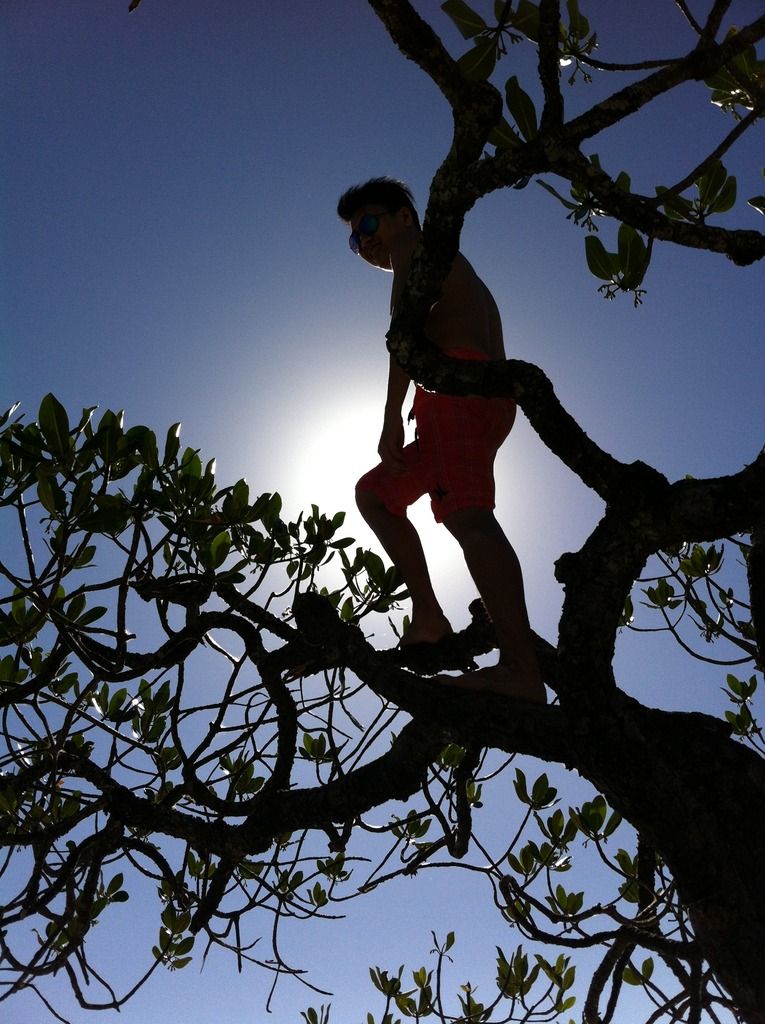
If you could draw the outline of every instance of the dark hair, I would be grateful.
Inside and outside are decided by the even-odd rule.
[[[395,212],[403,207],[409,209],[413,217],[416,228],[421,227],[411,191],[407,185],[400,181],[390,177],[378,177],[361,184],[353,186],[343,193],[338,202],[337,209],[338,216],[345,222],[349,222],[356,211],[367,205],[382,205],[390,212]]]

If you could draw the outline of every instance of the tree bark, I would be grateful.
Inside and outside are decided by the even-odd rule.
[[[703,715],[671,713],[647,708],[627,698],[621,698],[577,735],[577,766],[656,849],[672,872],[704,955],[748,1024],[762,1024],[765,1019],[765,974],[762,951],[765,946],[765,875],[762,871],[765,855],[765,762],[730,736],[723,723]]]

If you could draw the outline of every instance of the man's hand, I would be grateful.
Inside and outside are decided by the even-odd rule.
[[[406,465],[403,456],[403,451],[405,435],[402,417],[398,415],[385,418],[383,428],[378,446],[378,453],[382,463],[387,470],[398,477],[406,471]]]

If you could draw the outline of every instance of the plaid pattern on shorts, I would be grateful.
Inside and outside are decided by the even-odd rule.
[[[457,510],[474,507],[493,509],[495,505],[494,461],[497,451],[511,430],[516,415],[516,405],[513,399],[453,396],[428,392],[418,386],[415,393],[414,412],[418,438],[402,450],[407,470],[397,477],[380,464],[363,476],[357,483],[357,490],[374,492],[392,514],[403,517],[408,507],[426,493],[430,495],[432,513],[438,523]]]

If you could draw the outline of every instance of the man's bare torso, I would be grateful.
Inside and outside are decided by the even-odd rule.
[[[441,297],[431,308],[426,324],[426,333],[432,342],[447,353],[449,349],[473,349],[485,353],[490,359],[501,360],[505,358],[501,321],[495,300],[484,282],[480,279],[467,259],[459,253],[443,285]]]
[[[505,357],[501,321],[496,303],[490,291],[464,256],[459,252],[442,286],[441,296],[431,308],[425,326],[427,336],[437,346],[446,352],[451,349],[472,349],[486,354],[490,359],[502,361]],[[403,290],[418,235],[412,232],[397,237],[391,246],[391,267],[394,272],[391,305],[393,310]]]

